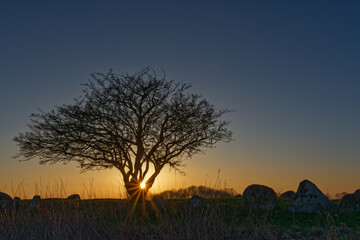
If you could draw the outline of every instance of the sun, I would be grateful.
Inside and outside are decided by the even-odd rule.
[[[142,182],[140,185],[141,190],[142,189],[145,189],[146,185],[145,186],[145,182]]]

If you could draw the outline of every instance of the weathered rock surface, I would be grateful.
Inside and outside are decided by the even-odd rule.
[[[315,184],[308,180],[305,180],[300,183],[291,205],[289,208],[290,211],[296,212],[309,213],[319,211],[324,211],[330,209],[332,206],[332,204],[328,197],[321,192]]]
[[[277,196],[275,192],[272,188],[262,185],[261,185],[254,184],[249,186],[244,190],[243,195],[244,198],[246,203],[250,208],[264,210],[269,210],[269,211],[273,210],[278,207],[277,198]]]
[[[0,193],[0,210],[9,210],[13,209],[14,204],[13,200],[8,194],[1,192]]]
[[[351,194],[348,194],[344,195],[342,199],[339,201],[338,206],[341,209],[348,211],[360,211],[360,189]]]
[[[283,193],[280,195],[280,198],[289,199],[293,199],[295,195],[295,192],[293,191],[287,191]]]
[[[191,199],[188,200],[187,204],[187,208],[191,210],[192,209],[198,209],[204,207],[206,203],[204,198],[201,197],[197,195],[193,195]]]
[[[157,209],[157,210],[162,211],[162,212],[167,210],[168,206],[166,201],[163,197],[159,196],[154,196],[152,200],[154,204]]]
[[[69,196],[66,198],[69,200],[80,200],[81,199],[79,194],[73,194]]]
[[[13,202],[13,204],[12,204],[15,209],[17,209],[21,207],[22,206],[21,203],[21,199],[18,197],[14,197]]]
[[[2,202],[0,205],[0,210],[4,210],[7,211],[11,210],[15,208],[15,204],[14,200],[9,200]]]
[[[2,192],[1,192],[0,193],[0,202],[1,200],[5,200],[8,201],[13,199],[7,194]]]
[[[39,195],[35,195],[32,200],[29,207],[31,211],[32,210],[38,210],[40,207],[41,201],[41,197]]]

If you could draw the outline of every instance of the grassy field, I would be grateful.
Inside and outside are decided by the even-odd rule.
[[[206,200],[206,207],[191,210],[186,207],[187,199],[171,199],[164,202],[167,207],[163,209],[155,208],[151,202],[146,202],[145,211],[140,203],[131,216],[128,215],[132,205],[124,200],[109,199],[72,201],[60,199],[44,199],[38,210],[31,210],[27,207],[31,200],[21,200],[19,208],[13,211],[0,211],[0,239],[175,239],[275,239],[360,239],[360,212],[343,212],[335,208],[328,212],[307,214],[293,213],[287,210],[292,200],[279,199],[279,209],[271,212],[258,212],[247,209],[242,198],[214,198]],[[337,202],[333,201],[334,207]]]

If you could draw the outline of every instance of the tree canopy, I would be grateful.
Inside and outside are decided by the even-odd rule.
[[[138,194],[140,183],[146,180],[146,191],[152,186],[156,177],[166,165],[181,171],[182,160],[190,157],[208,147],[212,147],[219,141],[231,141],[231,131],[227,129],[229,122],[220,119],[223,114],[230,111],[226,109],[217,109],[199,94],[187,93],[191,85],[166,80],[164,73],[160,78],[152,68],[145,68],[134,74],[117,74],[110,70],[107,74],[99,73],[91,73],[91,78],[84,86],[83,95],[76,99],[74,103],[57,106],[52,110],[47,112],[42,111],[32,114],[28,126],[29,130],[23,133],[19,133],[14,139],[20,150],[17,156],[23,160],[38,158],[41,164],[61,162],[66,163],[73,161],[78,162],[83,170],[97,170],[115,167],[121,172],[127,191],[132,198]]]

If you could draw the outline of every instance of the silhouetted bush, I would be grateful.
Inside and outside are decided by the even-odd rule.
[[[155,195],[162,197],[166,199],[185,199],[190,198],[194,195],[196,195],[200,196],[204,198],[220,198],[233,197],[238,194],[237,193],[233,188],[217,189],[213,189],[208,187],[202,186],[191,186],[187,188],[183,188],[176,190],[167,190]]]

